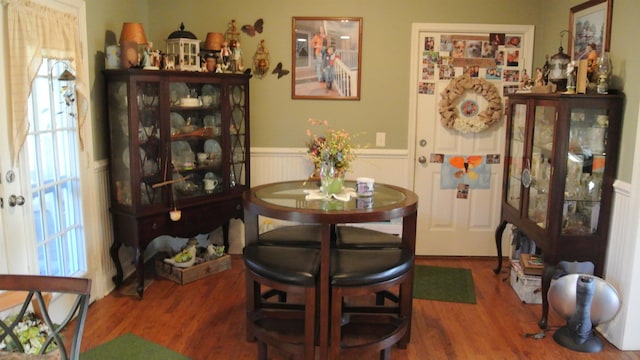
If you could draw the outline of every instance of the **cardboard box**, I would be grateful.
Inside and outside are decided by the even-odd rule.
[[[164,278],[172,280],[183,285],[203,278],[215,273],[229,269],[231,266],[231,259],[230,255],[226,254],[218,258],[186,268],[180,268],[164,262],[162,259],[155,259],[155,268],[156,274]]]
[[[542,304],[542,299],[541,276],[529,275],[525,275],[522,269],[519,261],[511,261],[510,284],[522,302],[529,304]]]

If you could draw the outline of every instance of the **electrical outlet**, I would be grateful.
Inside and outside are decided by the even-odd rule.
[[[376,147],[384,147],[385,145],[385,141],[386,133],[382,132],[377,132],[376,135]]]

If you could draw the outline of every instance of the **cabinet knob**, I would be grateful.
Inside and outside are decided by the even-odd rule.
[[[155,222],[154,222],[151,227],[152,230],[157,230],[158,228],[158,224]]]

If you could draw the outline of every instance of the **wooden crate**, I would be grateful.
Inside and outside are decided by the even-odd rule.
[[[231,256],[226,254],[219,258],[186,268],[180,268],[164,262],[162,259],[156,259],[155,266],[156,274],[164,278],[172,280],[180,284],[186,284],[206,277],[212,274],[226,270],[231,267]]]

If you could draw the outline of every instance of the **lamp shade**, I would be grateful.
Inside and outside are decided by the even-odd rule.
[[[127,42],[127,41],[134,42],[139,45],[143,44],[147,44],[147,40],[144,31],[143,27],[141,23],[125,22],[123,25],[120,38],[120,43]]]
[[[224,40],[224,36],[222,33],[208,32],[205,41],[203,45],[203,49],[206,50],[220,51]]]

